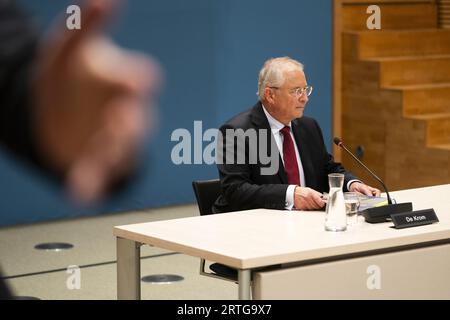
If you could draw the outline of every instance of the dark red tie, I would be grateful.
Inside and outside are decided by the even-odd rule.
[[[283,154],[284,166],[288,179],[288,183],[292,185],[300,185],[300,176],[299,172],[297,159],[294,144],[290,132],[290,127],[286,126],[279,131],[283,134]]]

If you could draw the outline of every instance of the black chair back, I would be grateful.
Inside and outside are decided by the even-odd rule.
[[[197,180],[192,182],[192,184],[197,201],[200,213],[200,215],[206,215],[213,214],[212,209],[213,204],[221,193],[220,180],[218,179],[214,179],[210,180]]]
[[[192,184],[201,216],[206,215],[214,214],[212,211],[212,207],[221,192],[220,179],[214,179],[212,180],[197,180],[192,182]],[[221,264],[217,263],[212,263],[209,267],[214,273],[212,274],[205,272],[205,260],[201,258],[200,266],[200,274],[208,276],[219,277],[225,280],[236,282],[238,277],[237,270]]]

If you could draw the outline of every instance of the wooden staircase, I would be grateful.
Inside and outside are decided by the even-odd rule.
[[[341,102],[342,122],[341,133],[344,141],[355,151],[359,146],[364,149],[364,161],[380,175],[392,190],[439,184],[450,183],[450,29],[438,29],[437,2],[428,0],[386,1],[371,2],[355,1],[343,1],[342,11],[341,56],[342,71],[341,75],[342,91]],[[370,16],[365,12],[368,4],[377,4],[381,9],[381,30],[367,30],[366,19]],[[342,161],[345,166],[369,183],[374,183],[349,157],[343,154]]]

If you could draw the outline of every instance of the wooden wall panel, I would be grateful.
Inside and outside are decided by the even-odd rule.
[[[450,28],[450,0],[438,0],[438,9],[439,15],[438,13],[439,19],[439,26],[442,28]]]
[[[400,3],[385,3],[378,4],[382,13],[381,18],[381,23],[382,29],[403,29],[426,28],[437,28],[437,7],[432,3],[426,2],[424,3],[413,3],[407,6]],[[367,3],[363,3],[359,4],[344,4],[342,12],[343,16],[343,26],[344,30],[367,30],[366,24],[369,14],[366,13],[368,5]]]
[[[354,152],[359,145],[365,149],[364,162],[380,176],[392,190],[410,188],[438,184],[450,183],[450,75],[450,31],[437,29],[437,9],[435,1],[377,1],[373,3],[359,0],[335,1],[341,4],[342,16],[340,22],[342,28],[337,39],[340,46],[338,67],[341,77],[333,87],[340,90],[338,105],[341,116],[341,126],[339,130],[346,145]],[[364,15],[360,12],[370,4],[381,4],[387,27],[394,29],[378,31],[365,31],[359,27],[364,20]],[[376,186],[376,182],[347,155],[342,153],[341,160],[346,167],[367,182]],[[438,57],[429,55],[441,54],[445,56]],[[423,27],[434,28],[424,31]],[[416,19],[406,20],[408,16]],[[396,14],[400,19],[395,21]]]

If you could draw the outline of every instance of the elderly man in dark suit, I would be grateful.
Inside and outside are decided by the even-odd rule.
[[[303,116],[305,107],[313,88],[307,83],[302,64],[288,57],[267,60],[259,74],[258,91],[259,100],[253,108],[234,117],[220,128],[218,169],[221,181],[222,192],[212,208],[215,213],[258,208],[311,210],[323,208],[322,192],[328,191],[328,173],[341,173],[345,174],[344,191],[352,191],[370,195],[379,195],[380,191],[364,184],[344,168],[341,164],[334,162],[333,157],[327,152],[320,127],[314,119]],[[268,165],[263,159],[266,152],[271,161]],[[270,166],[275,167],[275,171],[266,170]],[[247,133],[253,131],[258,132],[257,136]],[[229,133],[233,131],[237,133],[234,137]],[[240,157],[246,161],[236,161]],[[266,131],[267,135],[258,134]]]

